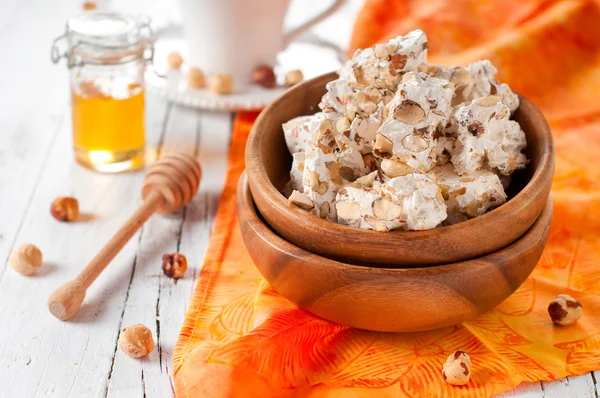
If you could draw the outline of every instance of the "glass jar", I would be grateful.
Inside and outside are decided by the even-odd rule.
[[[65,33],[54,41],[52,48],[52,60],[55,64],[62,58],[66,59],[70,72],[73,142],[75,160],[85,167],[101,172],[118,172],[140,168],[144,162],[145,139],[144,128],[144,75],[146,63],[153,58],[153,37],[148,20],[112,12],[90,11],[68,20]]]

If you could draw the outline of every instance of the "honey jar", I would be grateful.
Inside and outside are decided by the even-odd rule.
[[[65,33],[56,39],[52,46],[51,59],[55,64],[65,57],[69,69],[70,81],[74,156],[77,162],[85,167],[101,172],[110,173],[136,169],[143,165],[145,148],[144,105],[144,74],[146,65],[153,57],[153,37],[148,20],[106,11],[90,11],[72,18],[67,23]]]

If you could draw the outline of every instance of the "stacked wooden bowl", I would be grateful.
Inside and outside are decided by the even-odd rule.
[[[338,76],[332,73],[306,82],[288,91],[262,112],[251,132],[246,149],[246,174],[240,179],[237,204],[241,229],[248,250],[260,272],[278,292],[299,306],[325,319],[368,330],[406,332],[432,329],[456,324],[473,318],[497,305],[513,293],[531,273],[540,258],[547,239],[552,215],[552,207],[549,196],[554,166],[554,148],[551,132],[544,117],[532,103],[521,96],[521,105],[514,115],[527,136],[528,146],[526,153],[530,161],[526,170],[515,175],[508,192],[509,200],[503,205],[477,218],[457,224],[424,231],[395,231],[385,233],[354,228],[323,220],[291,204],[281,193],[289,178],[291,158],[286,146],[281,124],[297,116],[315,113],[327,83]]]

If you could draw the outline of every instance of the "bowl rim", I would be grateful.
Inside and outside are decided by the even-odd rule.
[[[319,260],[336,269],[382,275],[400,275],[405,274],[424,275],[446,273],[455,273],[460,270],[473,267],[476,262],[495,258],[505,252],[518,247],[522,253],[531,246],[520,247],[529,235],[536,232],[542,222],[547,222],[546,228],[549,229],[553,215],[553,203],[550,195],[546,200],[542,211],[530,228],[520,237],[509,245],[487,254],[469,259],[450,263],[403,268],[396,268],[382,267],[375,265],[363,265],[344,262],[311,252],[288,241],[279,235],[260,217],[249,185],[247,173],[243,171],[237,186],[236,203],[245,202],[245,206],[250,209],[249,216],[249,227],[266,242],[277,250],[295,258],[300,258],[304,261],[309,261],[314,258],[319,258]],[[501,267],[503,262],[501,260],[497,265]]]
[[[303,93],[309,86],[319,83],[326,83],[338,77],[337,72],[331,72],[303,82],[287,91],[262,111],[251,130],[245,152],[246,167],[250,181],[265,190],[265,198],[281,212],[291,211],[295,212],[302,211],[304,217],[321,231],[334,229],[342,233],[356,234],[358,230],[364,237],[373,236],[381,236],[382,232],[373,230],[355,228],[323,219],[294,206],[290,209],[288,205],[288,200],[271,182],[261,161],[262,155],[259,150],[253,156],[251,152],[260,138],[259,128],[269,116],[270,110],[276,107],[289,96]],[[403,240],[421,240],[437,236],[441,233],[451,233],[457,230],[485,223],[491,222],[496,218],[500,218],[502,213],[523,211],[523,200],[529,196],[535,197],[541,187],[540,181],[549,173],[553,173],[554,165],[554,140],[549,126],[541,111],[530,101],[519,94],[520,103],[519,110],[524,105],[543,121],[544,139],[541,143],[543,152],[539,165],[526,185],[513,197],[502,205],[478,217],[452,225],[442,226],[427,230],[410,231],[406,230],[396,230],[385,232],[386,235],[401,236]]]

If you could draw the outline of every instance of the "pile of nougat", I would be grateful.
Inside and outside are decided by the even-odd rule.
[[[496,68],[487,60],[476,62],[466,67],[441,67],[427,64],[427,37],[423,31],[415,30],[406,35],[355,53],[352,59],[343,66],[338,79],[326,84],[327,91],[319,105],[321,111],[313,115],[297,117],[283,124],[286,142],[293,159],[287,195],[294,204],[324,219],[359,228],[387,231],[398,229],[423,230],[460,222],[479,216],[504,203],[511,174],[516,170],[526,168],[527,160],[522,151],[526,146],[526,138],[518,123],[509,118],[519,105],[519,98],[507,85],[496,82]]]

